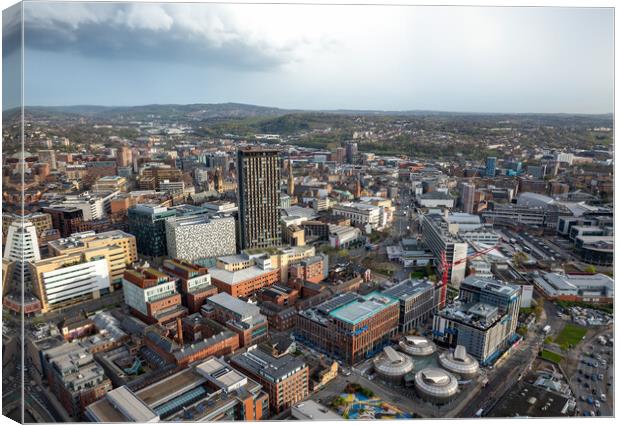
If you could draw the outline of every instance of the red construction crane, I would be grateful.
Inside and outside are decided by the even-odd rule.
[[[446,257],[446,252],[444,249],[441,253],[441,257],[440,257],[442,269],[441,293],[440,298],[439,308],[443,308],[445,306],[447,294],[448,276],[448,272],[451,268],[469,260],[485,254],[497,248],[498,248],[499,244],[495,246],[479,251],[469,256],[464,258],[457,261],[452,264],[448,264]]]

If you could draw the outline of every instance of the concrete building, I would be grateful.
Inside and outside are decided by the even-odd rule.
[[[474,210],[474,205],[475,185],[470,183],[463,183],[461,186],[461,191],[460,202],[463,212],[470,214],[472,214]]]
[[[95,299],[113,289],[111,282],[111,274],[116,276],[125,269],[124,254],[121,248],[113,246],[92,248],[79,252],[52,257],[30,263],[33,291],[41,302],[43,313],[54,310],[89,299]]]
[[[125,192],[127,189],[128,182],[125,177],[117,176],[103,176],[98,179],[93,186],[93,192],[97,193],[102,192]]]
[[[278,246],[282,244],[280,220],[280,157],[279,151],[274,149],[248,149],[238,149],[237,158],[238,188],[239,228],[240,245],[242,249]]]
[[[189,261],[193,261],[225,255],[230,255],[236,253],[236,224],[233,216],[210,216],[201,214],[193,216],[168,218],[165,222],[167,252],[170,257]]]
[[[351,224],[364,228],[368,226],[373,230],[382,230],[384,227],[382,217],[382,209],[378,206],[359,202],[357,203],[348,202],[339,204],[332,207],[332,213],[335,215],[342,216],[351,220]]]
[[[72,342],[42,351],[42,367],[50,390],[71,417],[77,420],[81,419],[86,406],[96,401],[112,390],[112,383],[106,376],[104,370],[94,360],[93,354],[84,348],[80,343]]]
[[[341,359],[348,364],[354,364],[372,356],[384,347],[397,332],[399,317],[399,300],[375,291],[363,297],[351,291],[334,297],[314,307],[299,312],[296,318],[295,334],[300,340],[337,359]]]
[[[422,216],[421,222],[423,239],[435,257],[435,263],[440,276],[443,272],[441,261],[442,253],[445,252],[447,264],[451,265],[448,271],[448,283],[457,288],[465,277],[466,265],[467,250],[468,245],[458,234],[459,224],[455,223],[449,223],[445,217],[438,214],[429,214]]]
[[[122,249],[124,264],[127,265],[134,263],[138,260],[136,240],[134,236],[120,230],[114,230],[110,231],[97,233],[93,231],[75,233],[68,237],[55,240],[48,243],[48,250],[50,255],[57,256],[83,252],[90,249],[108,247],[117,247]],[[113,284],[119,283],[124,271],[124,267],[112,267],[110,276]]]
[[[92,422],[127,422],[144,423],[166,421],[174,422],[189,421],[203,422],[240,420],[245,422],[268,418],[268,396],[262,389],[261,385],[234,369],[227,363],[215,357],[210,357],[200,363],[177,372],[164,379],[134,391],[126,386],[119,387],[107,393],[104,398],[88,406],[85,417]]]
[[[278,414],[307,398],[309,394],[309,369],[302,358],[287,354],[277,357],[257,347],[250,347],[246,352],[233,356],[230,361],[231,365],[258,382],[269,395],[269,404],[271,413]]]
[[[187,315],[187,309],[181,305],[181,295],[177,292],[175,280],[168,275],[153,268],[143,268],[139,269],[126,271],[123,278],[123,292],[125,302],[133,314],[147,323],[166,323]]]
[[[433,191],[416,196],[416,200],[417,204],[421,207],[428,208],[441,208],[441,207],[450,209],[454,208],[454,204],[455,200],[449,194],[437,191]]]
[[[614,295],[614,283],[613,279],[601,273],[595,274],[571,274],[545,273],[534,278],[534,283],[546,298],[554,300],[595,303],[612,303]]]
[[[467,351],[482,364],[492,364],[516,339],[516,330],[520,305],[521,290],[520,286],[503,284],[491,279],[482,279],[474,276],[470,276],[461,284],[458,302],[434,314],[433,333],[435,341],[440,345],[454,348],[458,345],[464,346]]]
[[[240,346],[245,347],[257,344],[266,340],[268,336],[268,323],[266,317],[260,313],[260,309],[258,306],[245,302],[226,293],[219,293],[208,298],[201,311],[202,314],[212,318],[239,335]]]
[[[36,229],[35,225],[25,220],[15,220],[8,226],[6,242],[4,250],[3,259],[11,263],[11,268],[12,274],[9,282],[14,286],[15,291],[19,288],[21,293],[21,285],[23,284],[25,288],[29,288],[32,283],[31,271],[28,265],[30,262],[37,261],[41,259]]]
[[[78,195],[68,195],[61,201],[50,205],[49,208],[53,209],[62,208],[76,208],[82,210],[82,216],[84,221],[98,220],[103,219],[110,210],[110,200],[120,192],[114,190],[113,192],[99,193],[95,193],[85,192]]]
[[[438,293],[433,282],[427,281],[408,279],[383,291],[383,293],[399,301],[399,322],[398,331],[403,334],[407,334],[415,330],[419,326],[427,322],[432,316],[437,306],[438,301],[437,297]]]
[[[305,400],[304,402],[294,405],[291,409],[291,416],[295,419],[303,421],[327,421],[342,420],[341,416],[316,401],[310,400]]]

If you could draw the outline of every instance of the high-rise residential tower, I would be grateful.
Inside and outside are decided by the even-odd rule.
[[[489,177],[494,177],[496,172],[496,166],[497,158],[495,157],[487,157],[486,162],[486,176]]]
[[[280,160],[279,151],[275,149],[253,148],[239,149],[237,156],[238,185],[239,229],[240,245],[241,249],[277,246],[281,245],[280,206]]]
[[[472,214],[473,212],[474,205],[475,185],[470,183],[463,183],[461,187],[461,206],[464,213]]]

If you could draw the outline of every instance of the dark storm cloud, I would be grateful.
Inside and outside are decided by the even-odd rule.
[[[278,46],[244,31],[224,10],[216,5],[203,5],[197,14],[187,14],[184,5],[134,4],[57,4],[53,10],[34,4],[25,11],[25,44],[27,48],[50,52],[68,52],[85,56],[105,59],[144,60],[159,62],[177,61],[187,64],[241,68],[260,70],[275,68],[291,60],[293,46]],[[193,12],[199,9],[194,5]]]

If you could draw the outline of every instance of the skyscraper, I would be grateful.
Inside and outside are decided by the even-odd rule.
[[[463,183],[461,187],[461,206],[464,213],[472,214],[474,205],[475,185],[468,183]]]
[[[275,149],[251,148],[239,149],[237,156],[238,188],[239,225],[240,248],[244,249],[258,247],[262,248],[281,245],[280,208],[280,176],[279,151]]]
[[[497,158],[495,157],[487,157],[486,164],[486,176],[489,177],[493,177],[495,176],[496,168],[496,164]]]
[[[353,142],[347,142],[346,147],[346,157],[347,163],[351,164],[355,161],[358,151],[358,147],[357,143]]]
[[[23,280],[24,288],[29,288],[32,281],[29,268],[28,263],[32,261],[37,261],[41,259],[36,231],[36,227],[29,221],[20,219],[12,222],[8,229],[6,245],[3,258],[14,263],[12,281],[13,284],[20,285]]]
[[[123,146],[117,150],[116,158],[117,160],[117,165],[121,167],[127,167],[132,165],[132,153],[131,149],[127,146]]]

